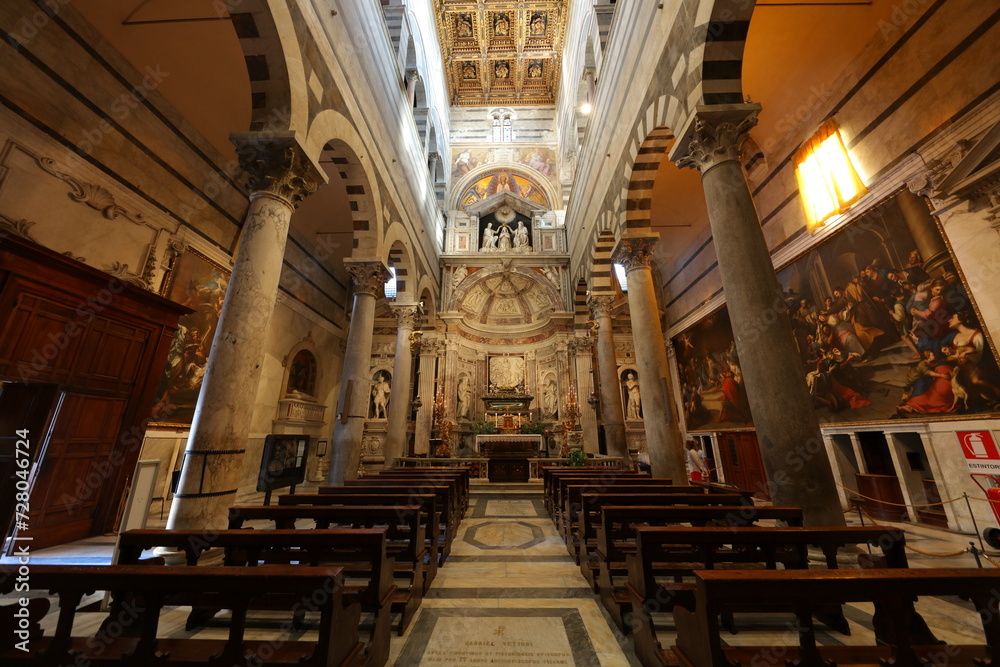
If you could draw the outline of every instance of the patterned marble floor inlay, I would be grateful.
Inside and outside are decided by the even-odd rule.
[[[482,549],[527,549],[544,541],[544,536],[540,527],[524,522],[518,521],[516,522],[486,522],[469,528],[465,534],[464,541]]]

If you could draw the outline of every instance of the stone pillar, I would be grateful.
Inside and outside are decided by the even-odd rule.
[[[596,412],[587,401],[596,389],[593,383],[591,339],[587,338],[573,338],[570,344],[570,351],[574,355],[577,383],[577,393],[580,412],[580,425],[583,432],[583,447],[586,452],[593,455],[598,453],[597,424]]]
[[[397,334],[393,373],[393,382],[391,387],[387,418],[387,435],[384,446],[385,468],[393,468],[396,458],[405,455],[407,419],[410,411],[410,389],[412,374],[412,359],[410,338],[419,312],[419,306],[415,304],[400,304],[390,307],[397,318]]]
[[[289,222],[295,206],[325,180],[323,174],[291,139],[260,140],[248,137],[238,143],[243,168],[250,173],[250,202],[212,347],[186,447],[179,484],[166,526],[171,529],[225,529],[228,509],[235,501],[267,340],[268,325],[274,310]]]
[[[612,261],[623,265],[627,275],[629,307],[647,446],[653,475],[672,479],[677,484],[686,483],[687,479],[683,441],[679,426],[677,406],[672,397],[670,373],[650,265],[650,261],[657,237],[622,237],[612,255]]]
[[[432,427],[432,417],[435,394],[435,376],[438,352],[438,346],[437,341],[424,340],[421,345],[420,354],[420,368],[418,380],[419,384],[418,395],[421,405],[417,412],[415,425],[414,442],[415,453],[428,453]]]
[[[622,458],[626,467],[631,467],[625,434],[625,429],[621,390],[612,327],[611,311],[614,303],[614,295],[592,295],[587,301],[597,325],[597,351],[600,381],[601,414],[604,427],[608,455]]]
[[[697,168],[701,175],[719,269],[754,422],[774,505],[802,506],[807,526],[837,526],[845,523],[812,401],[806,386],[803,367],[792,334],[790,322],[760,222],[739,156],[739,147],[756,122],[759,104],[703,106],[693,120],[693,126],[675,146],[672,157],[680,166]]]
[[[407,71],[406,93],[410,109],[415,108],[416,99],[415,99],[417,83],[419,79],[419,74],[416,70]]]
[[[381,261],[358,261],[346,260],[345,265],[353,280],[354,291],[351,317],[341,381],[341,388],[333,437],[332,460],[329,483],[335,485],[357,476],[360,459],[364,426],[369,406],[371,353],[376,301],[383,293],[384,286],[391,274]]]
[[[453,340],[445,340],[445,352],[444,375],[442,380],[444,389],[444,412],[446,421],[456,421],[455,417],[457,402],[457,383],[458,361],[458,342]]]

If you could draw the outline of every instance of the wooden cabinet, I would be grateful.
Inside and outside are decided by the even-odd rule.
[[[27,520],[34,550],[111,530],[125,486],[135,467],[153,400],[179,316],[190,311],[185,307],[13,235],[0,243],[0,379],[11,387],[50,387],[49,404],[38,409],[49,416],[45,427],[32,426],[31,446],[37,452]],[[0,520],[6,531],[11,518],[8,512]],[[0,480],[10,471],[0,470]]]
[[[488,474],[490,482],[528,482],[529,478],[529,463],[527,459],[503,458],[491,458],[488,464]]]
[[[752,490],[757,498],[770,500],[768,485],[758,442],[754,432],[724,432],[719,434],[719,454],[727,483],[732,484],[743,490]]]

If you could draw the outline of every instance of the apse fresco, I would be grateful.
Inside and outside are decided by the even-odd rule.
[[[948,246],[922,198],[904,192],[874,208],[778,273],[792,326],[804,376],[821,422],[834,424],[977,415],[1000,409],[1000,369]],[[689,430],[722,430],[753,426],[728,310],[722,309],[673,338],[683,394],[683,409]]]
[[[465,208],[491,196],[506,191],[548,208],[549,202],[542,188],[536,183],[520,174],[504,170],[495,170],[485,174],[465,191],[460,200],[461,206]]]

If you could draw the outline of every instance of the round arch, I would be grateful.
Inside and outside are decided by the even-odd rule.
[[[399,222],[393,222],[389,227],[382,241],[383,252],[379,255],[387,265],[393,268],[395,273],[397,294],[396,299],[402,302],[409,302],[413,299],[418,278],[417,267],[413,264],[411,249],[411,243],[404,226]]]
[[[460,209],[465,207],[462,202],[470,190],[481,182],[503,172],[523,179],[543,193],[545,204],[530,196],[526,197],[550,210],[556,208],[556,203],[560,201],[555,190],[545,175],[535,169],[512,163],[494,163],[468,172],[453,187],[450,208],[455,209]],[[478,200],[496,193],[486,191],[486,196],[479,196]]]
[[[305,144],[308,152],[318,160],[320,154],[332,163],[348,193],[354,232],[353,257],[368,258],[379,256],[379,239],[383,237],[382,203],[372,165],[362,140],[346,117],[336,111],[328,109],[316,115],[310,125]]]

